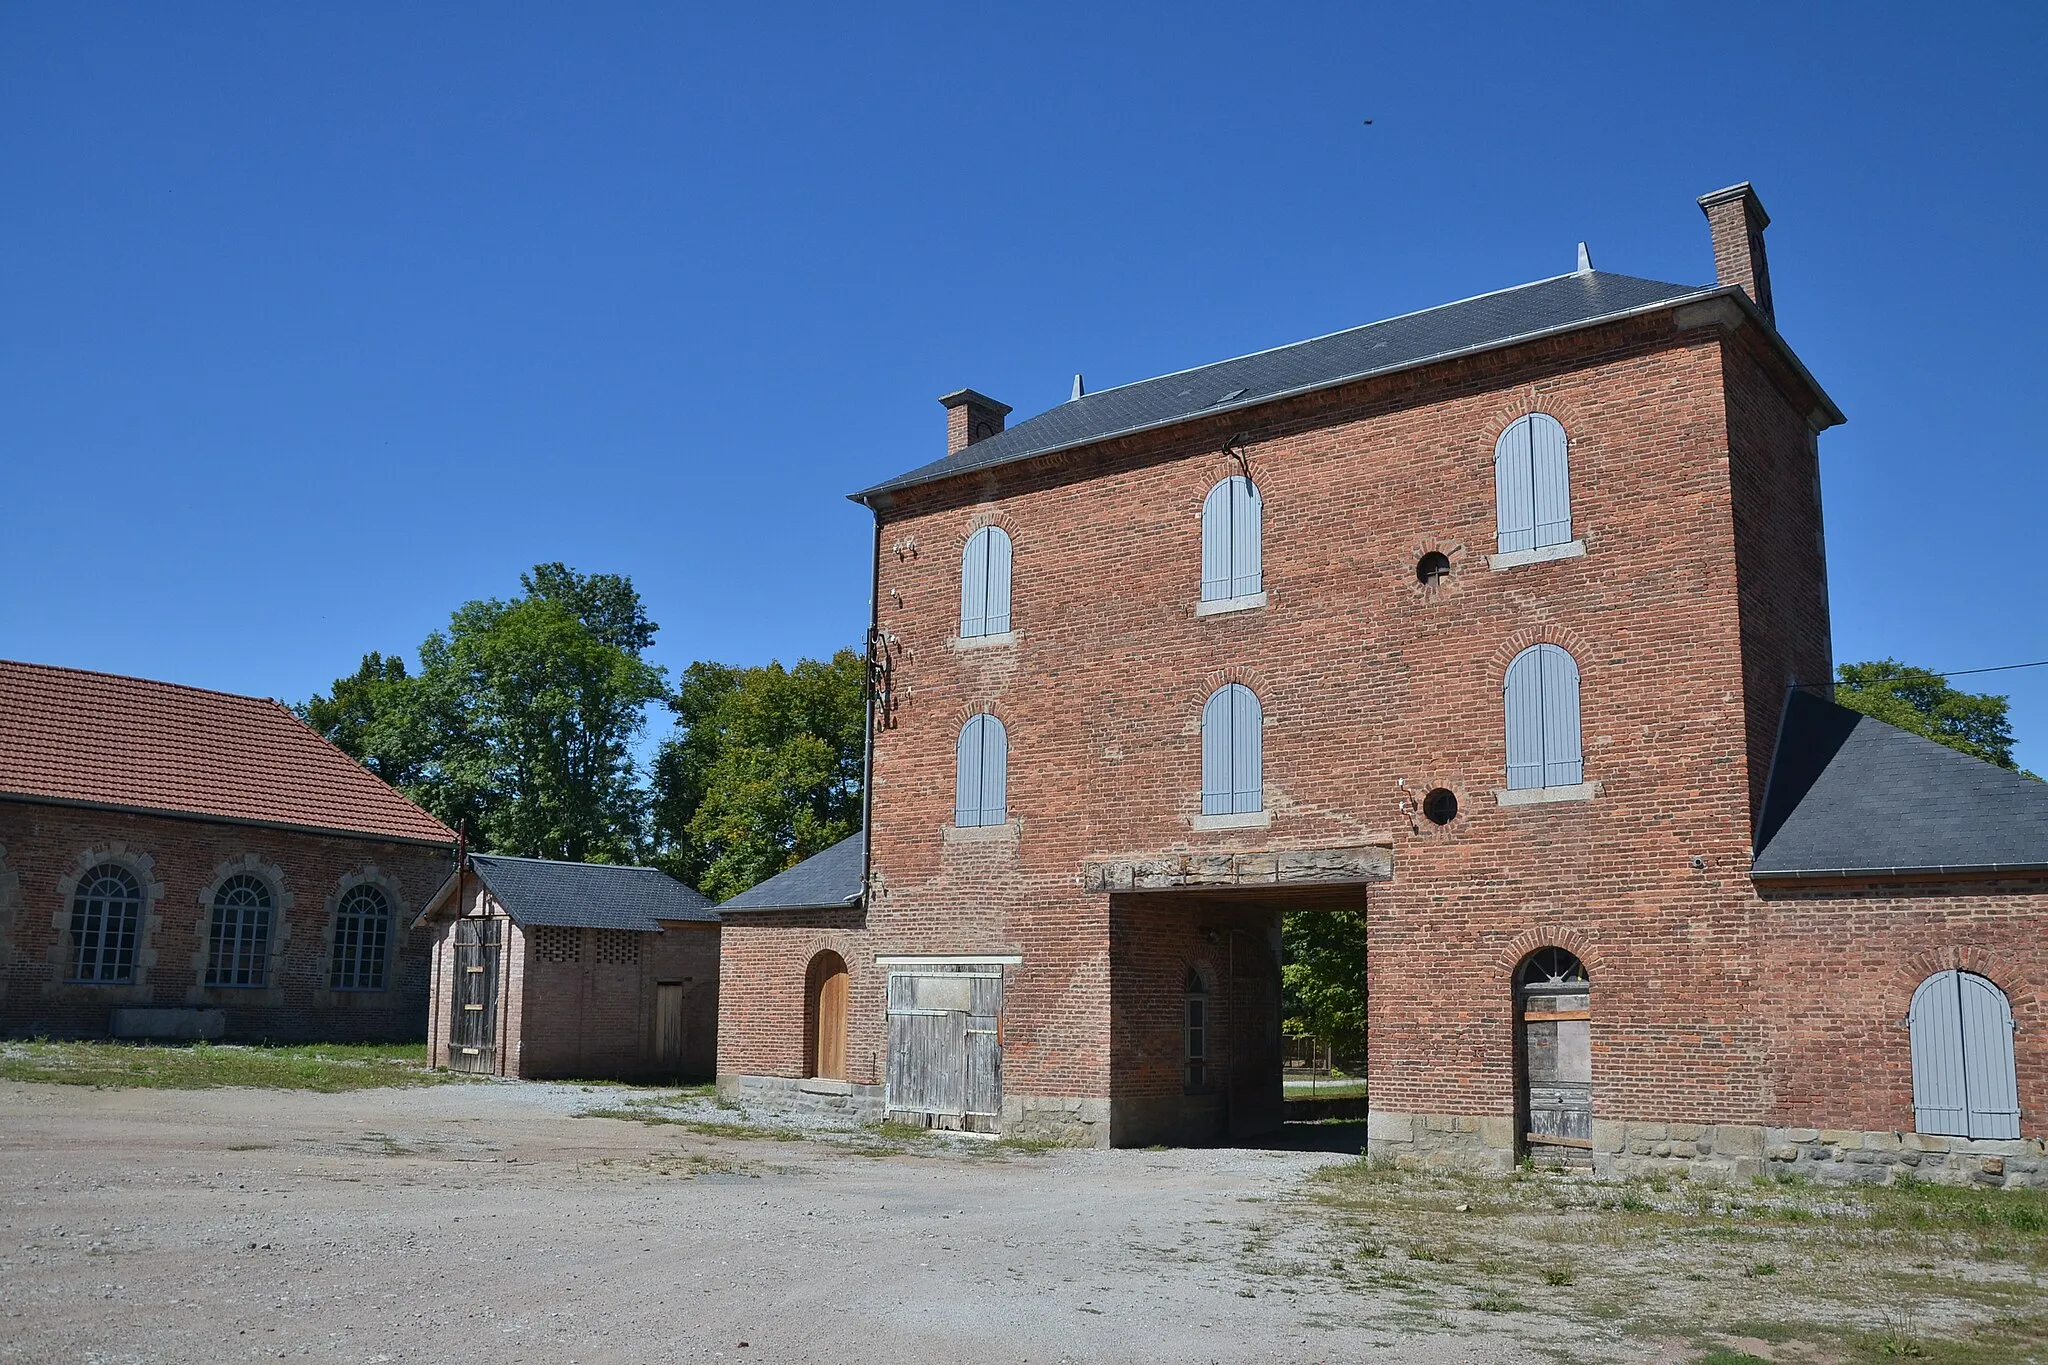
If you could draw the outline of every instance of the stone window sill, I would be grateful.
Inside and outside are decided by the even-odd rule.
[[[1499,805],[1503,807],[1589,801],[1595,799],[1600,793],[1601,785],[1597,780],[1570,785],[1495,791],[1495,796]]]
[[[1489,565],[1494,572],[1521,566],[1580,557],[1587,553],[1583,540],[1575,539],[1568,542],[1526,550],[1498,553],[1490,557]]]
[[[1259,609],[1267,606],[1267,595],[1263,590],[1258,593],[1223,599],[1202,600],[1198,602],[1195,611],[1197,618]]]
[[[1196,831],[1270,827],[1271,821],[1271,810],[1261,810],[1256,812],[1221,814],[1202,814],[1192,817],[1192,828]]]
[[[1017,633],[1013,629],[997,633],[967,637],[951,637],[948,642],[950,648],[956,652],[960,652],[1013,646],[1017,639]]]
[[[1013,818],[1001,824],[981,826],[962,826],[949,824],[943,828],[946,843],[997,843],[1018,841],[1021,822]]]

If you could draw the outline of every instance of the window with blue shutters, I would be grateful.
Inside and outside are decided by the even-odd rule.
[[[1201,600],[1207,602],[1252,596],[1262,592],[1262,502],[1257,488],[1244,475],[1234,475],[1217,484],[1205,499],[1202,516],[1202,571]]]
[[[1012,548],[1010,537],[1000,527],[988,526],[978,530],[971,536],[963,554],[961,582],[961,614],[960,635],[963,639],[1001,634],[1010,631]]]
[[[1946,970],[1929,977],[1914,993],[1909,1013],[1916,1132],[1980,1139],[2011,1139],[2020,1136],[2013,1017],[2007,995],[1987,978],[1968,971]]]
[[[1572,541],[1569,466],[1566,435],[1561,423],[1546,414],[1534,413],[1517,420],[1497,440],[1495,453],[1498,549],[1501,553],[1535,550]]]
[[[1263,811],[1263,758],[1262,709],[1255,695],[1244,685],[1231,683],[1216,691],[1205,704],[1202,721],[1203,815],[1251,814]]]
[[[956,824],[961,827],[997,826],[1007,820],[1007,737],[1004,725],[992,714],[981,713],[969,718],[959,736],[956,759]]]
[[[1520,652],[1509,665],[1503,689],[1507,748],[1507,788],[1511,790],[1578,785],[1583,779],[1580,725],[1579,670],[1571,654],[1555,644],[1540,644]]]

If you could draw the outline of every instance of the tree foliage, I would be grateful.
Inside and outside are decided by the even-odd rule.
[[[583,575],[558,563],[540,565],[521,579],[524,596],[469,602],[453,613],[448,630],[431,634],[420,648],[420,673],[409,677],[401,658],[368,654],[357,672],[298,709],[310,725],[446,822],[466,826],[477,849],[580,861],[625,861],[643,852],[646,796],[633,763],[632,744],[644,726],[646,705],[666,698],[665,672],[640,657],[659,628],[648,620],[629,578],[606,574]]]
[[[1283,916],[1284,964],[1282,970],[1283,1013],[1290,1032],[1312,1035],[1326,1041],[1337,1055],[1362,1053],[1367,1040],[1367,945],[1365,915],[1360,910],[1294,911]]]
[[[1838,703],[2002,768],[2015,769],[2014,738],[2008,718],[2008,696],[1970,693],[1951,686],[1944,676],[1891,659],[1839,665],[1834,697]]]
[[[677,716],[677,733],[661,746],[653,770],[653,825],[663,867],[721,901],[845,838],[860,827],[864,727],[864,665],[854,650],[841,650],[828,661],[801,660],[794,666],[739,667],[703,662],[688,667],[670,704]]]

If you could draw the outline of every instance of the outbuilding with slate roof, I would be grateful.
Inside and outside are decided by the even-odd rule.
[[[0,661],[0,1031],[18,1035],[236,1038],[306,1041],[400,1041],[420,1038],[428,986],[426,938],[406,928],[449,870],[456,834],[326,741],[278,701],[66,668]]]
[[[425,906],[417,925],[433,932],[433,998],[427,1016],[432,1064],[463,1072],[528,1078],[687,1079],[711,1076],[715,1058],[718,1009],[719,916],[709,899],[657,869],[476,854],[466,860]]]

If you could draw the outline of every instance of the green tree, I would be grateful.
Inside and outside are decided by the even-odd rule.
[[[2008,716],[2009,697],[1965,692],[1950,685],[1942,675],[1889,659],[1839,665],[1835,702],[2003,768],[2017,769],[2012,754],[2014,739]]]
[[[1283,1012],[1289,1032],[1308,1034],[1326,1041],[1337,1055],[1362,1053],[1366,1042],[1367,1019],[1366,926],[1362,910],[1294,911],[1283,916],[1284,964],[1282,970]]]
[[[665,672],[640,657],[657,633],[628,578],[609,574],[581,575],[560,564],[543,564],[521,578],[524,597],[473,601],[453,612],[448,630],[430,635],[420,648],[420,672],[408,677],[401,659],[369,655],[356,673],[298,709],[310,724],[446,822],[467,827],[475,849],[579,861],[625,861],[639,856],[645,848],[646,791],[632,758],[632,744],[645,726],[646,706],[667,698]]]
[[[859,828],[864,730],[864,670],[859,654],[842,649],[828,661],[802,660],[787,670],[779,663],[745,668],[700,661],[686,669],[670,704],[678,719],[677,733],[663,744],[653,766],[653,822],[662,867],[721,901],[845,838]]]

